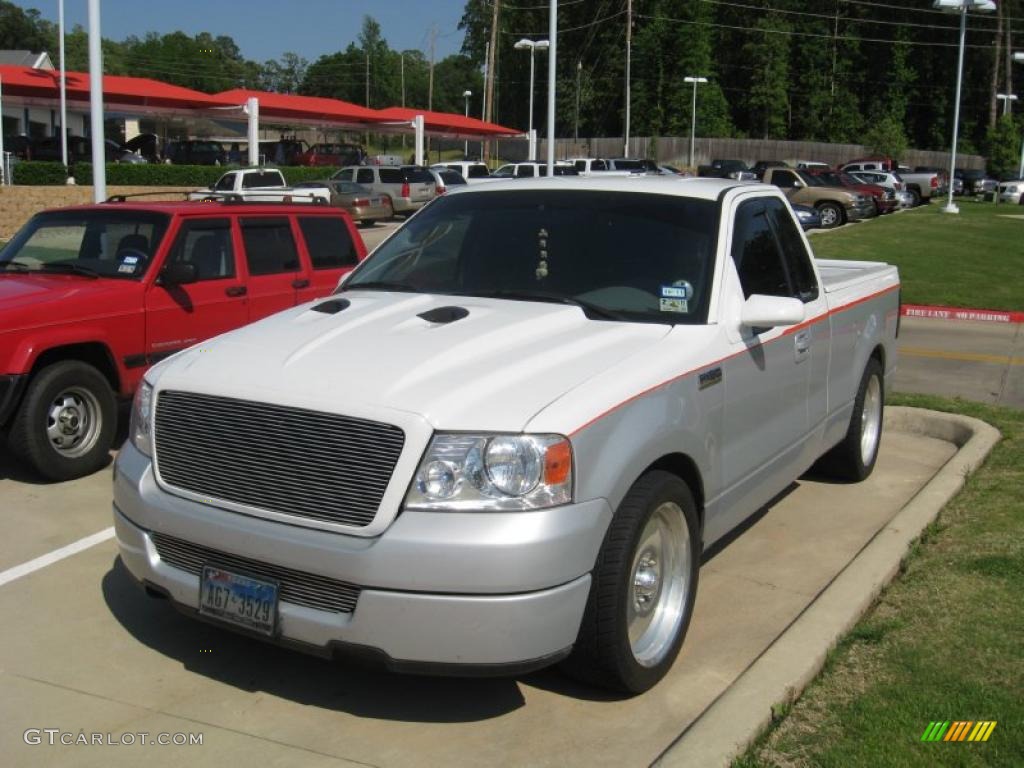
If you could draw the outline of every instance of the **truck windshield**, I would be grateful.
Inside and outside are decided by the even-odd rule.
[[[44,213],[34,216],[0,253],[0,271],[20,271],[58,272],[124,279],[140,279],[146,272],[168,226],[169,215],[147,211],[85,209]]]
[[[461,193],[438,198],[384,243],[342,285],[338,291],[383,290],[579,304],[592,319],[669,324],[705,323],[719,216],[717,202],[663,194],[585,190],[533,190]]]

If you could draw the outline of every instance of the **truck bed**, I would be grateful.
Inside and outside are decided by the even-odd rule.
[[[859,285],[866,282],[878,280],[883,274],[894,271],[892,266],[882,262],[841,260],[821,259],[815,259],[824,289],[827,294],[836,293]]]

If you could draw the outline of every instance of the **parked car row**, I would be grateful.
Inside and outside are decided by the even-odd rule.
[[[9,153],[18,160],[23,160],[60,162],[64,156],[60,136],[40,137],[31,137],[21,134],[4,137],[4,151]],[[140,143],[134,140],[121,144],[107,138],[104,143],[105,163],[145,163],[149,161],[140,151]],[[90,138],[70,134],[67,138],[68,163],[92,162],[92,143]]]

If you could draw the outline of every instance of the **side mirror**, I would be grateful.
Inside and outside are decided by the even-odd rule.
[[[742,307],[740,321],[742,326],[762,329],[780,326],[793,326],[805,320],[805,308],[803,302],[795,298],[753,294],[746,301]]]
[[[174,262],[164,267],[160,274],[159,283],[166,287],[172,287],[197,282],[197,270],[195,264],[182,262]]]

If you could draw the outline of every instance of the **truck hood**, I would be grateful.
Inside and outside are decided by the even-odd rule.
[[[102,278],[94,279],[77,275],[42,273],[24,273],[0,272],[0,332],[19,330],[53,324],[63,321],[79,323],[98,317],[105,317],[142,310],[142,285],[134,281]]]
[[[355,415],[398,410],[424,418],[434,429],[458,430],[521,431],[533,415],[581,383],[633,355],[637,355],[667,335],[672,326],[590,320],[577,307],[529,301],[353,290],[337,297],[352,303],[334,315],[315,310],[316,301],[216,338],[165,362],[154,373],[159,388],[174,388],[330,410]],[[467,310],[466,316],[446,322],[426,320],[419,315],[447,306]]]

